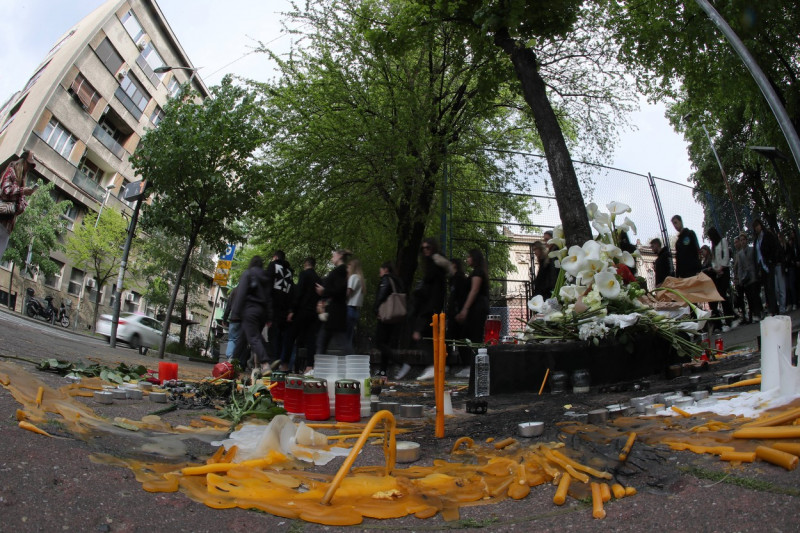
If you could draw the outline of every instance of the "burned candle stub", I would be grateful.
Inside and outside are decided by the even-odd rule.
[[[608,410],[604,408],[589,411],[588,416],[588,423],[596,425],[601,424],[605,424],[608,418]]]
[[[115,389],[111,391],[111,392],[115,400],[125,400],[128,398],[126,389]]]
[[[151,402],[158,403],[167,403],[167,396],[166,392],[153,391],[149,394],[149,398]]]
[[[518,424],[518,432],[521,437],[534,437],[542,435],[544,431],[544,422],[535,421],[533,422],[526,422]]]
[[[409,441],[396,441],[396,462],[401,463],[408,463],[417,461],[420,457],[420,443]]]
[[[418,418],[422,417],[423,411],[423,406],[415,404],[404,404],[400,405],[399,412],[400,416],[406,418]]]
[[[113,394],[110,392],[102,391],[94,392],[93,398],[96,402],[103,404],[113,404]]]
[[[143,392],[140,390],[133,389],[129,389],[125,392],[127,393],[127,398],[131,400],[142,400],[143,396]]]
[[[378,402],[378,410],[386,410],[396,415],[399,413],[399,408],[400,404],[396,402]]]

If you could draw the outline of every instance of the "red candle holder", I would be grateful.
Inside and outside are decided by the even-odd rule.
[[[484,333],[484,344],[491,345],[495,345],[499,343],[502,324],[501,319],[499,315],[488,315],[485,322]]]
[[[303,402],[304,404],[304,390],[303,386],[304,380],[303,376],[295,375],[288,375],[285,380],[284,409],[289,413],[296,414],[300,414],[304,413]]]
[[[360,403],[361,391],[360,382],[353,380],[338,380],[335,384],[335,419],[339,422],[359,422],[361,419],[361,408]]]
[[[327,380],[318,378],[305,378],[303,385],[303,407],[306,419],[316,421],[324,421],[330,419],[330,403],[327,388]]]

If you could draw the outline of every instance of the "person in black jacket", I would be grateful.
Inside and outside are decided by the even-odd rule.
[[[347,261],[352,253],[346,250],[337,250],[332,253],[332,261],[334,268],[326,277],[321,284],[316,284],[316,292],[326,303],[326,319],[323,324],[317,347],[317,353],[325,354],[328,350],[332,340],[338,346],[342,356],[352,353],[352,347],[346,337],[347,313]]]
[[[377,318],[380,306],[388,299],[390,295],[396,292],[400,293],[403,292],[402,281],[395,275],[393,265],[391,261],[386,261],[381,266],[379,270],[380,280],[373,308],[374,313]],[[379,375],[385,376],[389,365],[392,361],[392,342],[395,335],[397,324],[389,323],[385,323],[378,319],[377,322],[375,339],[377,347],[381,355]],[[402,379],[410,369],[409,364],[404,364],[394,379]]]
[[[557,282],[558,276],[558,272],[553,261],[548,255],[548,249],[544,242],[540,241],[533,244],[533,252],[537,259],[539,266],[538,270],[533,281],[533,296],[541,295],[545,300],[550,298]]]
[[[242,369],[246,369],[250,353],[244,345],[248,343],[256,358],[255,369],[261,364],[261,370],[266,371],[269,367],[268,357],[261,334],[263,328],[271,324],[271,295],[266,273],[263,268],[263,259],[259,256],[253,256],[247,269],[240,278],[236,297],[233,302],[230,317],[230,322],[241,321],[241,331],[235,351],[238,357]]]
[[[678,235],[675,246],[675,271],[676,277],[685,278],[697,275],[701,269],[700,261],[699,257],[700,249],[699,243],[695,232],[683,226],[682,218],[678,215],[674,215],[671,220],[674,227],[678,233]]]
[[[293,272],[290,265],[286,260],[283,250],[276,250],[273,255],[272,260],[265,269],[271,291],[272,311],[272,324],[268,331],[269,343],[271,347],[271,359],[288,365],[293,347],[289,333],[289,325],[287,319],[290,310],[294,287]]]
[[[651,251],[657,255],[654,265],[655,277],[655,286],[658,287],[662,284],[665,279],[672,274],[672,267],[671,260],[668,248],[663,246],[661,240],[657,238],[653,238],[650,242]]]
[[[754,245],[757,266],[763,280],[768,310],[773,315],[785,312],[785,300],[782,265],[782,255],[778,239],[773,232],[764,227],[761,219],[755,219],[752,224],[753,230],[755,236]]]
[[[300,349],[305,349],[305,368],[304,373],[311,371],[314,365],[314,358],[316,351],[317,335],[319,328],[319,322],[316,308],[320,297],[316,292],[316,285],[322,282],[315,270],[316,260],[312,257],[308,257],[304,260],[303,268],[298,277],[298,282],[295,288],[293,301],[287,319],[292,326],[290,332],[292,345],[297,338],[298,354]],[[289,361],[282,361],[282,370],[289,370]],[[300,369],[304,366],[295,365]]]

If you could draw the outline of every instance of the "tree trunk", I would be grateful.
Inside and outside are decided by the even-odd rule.
[[[197,238],[197,231],[193,230],[189,237],[189,242],[178,272],[166,313],[163,332],[159,348],[159,358],[164,359],[167,338],[171,322],[171,318],[184,275],[190,260]]]
[[[418,264],[419,249],[426,229],[426,222],[431,211],[434,197],[435,187],[434,179],[441,165],[437,162],[431,162],[421,173],[423,182],[416,191],[406,191],[403,201],[396,211],[398,222],[396,233],[397,243],[397,254],[396,258],[397,274],[405,286],[406,290],[410,292],[411,287]]]
[[[184,292],[183,299],[182,320],[180,334],[179,339],[180,343],[185,346],[187,337],[188,321],[188,308],[189,292],[190,288],[189,279],[190,276],[185,276],[186,280],[184,287]]]
[[[9,283],[8,298],[8,307],[13,311],[15,311],[16,304],[14,307],[11,307],[11,300],[13,285],[13,278],[15,267],[15,263],[12,261],[11,266]],[[24,312],[24,307],[21,311]]]
[[[548,98],[545,84],[538,71],[538,61],[532,49],[523,46],[510,36],[507,28],[502,28],[495,33],[494,43],[509,55],[522,88],[525,100],[533,112],[535,125],[543,145],[567,245],[581,245],[592,238],[592,233],[578,181],[562,131]]]

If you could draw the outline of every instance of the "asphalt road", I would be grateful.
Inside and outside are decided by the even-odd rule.
[[[192,531],[337,531],[369,529],[395,529],[421,531],[452,529],[506,531],[761,531],[797,531],[800,527],[800,474],[759,463],[726,470],[715,460],[685,452],[658,452],[651,483],[633,482],[640,487],[638,495],[605,505],[609,517],[602,521],[592,519],[590,505],[572,499],[563,508],[552,505],[553,487],[545,485],[533,488],[529,497],[520,501],[507,500],[496,505],[464,508],[459,522],[445,522],[438,516],[424,521],[411,517],[387,521],[367,520],[357,528],[335,528],[283,519],[262,513],[240,510],[214,510],[178,494],[151,494],[144,491],[129,470],[90,462],[89,455],[97,450],[124,456],[126,443],[100,437],[83,441],[67,435],[51,439],[18,429],[14,413],[19,405],[5,388],[0,390],[0,531]],[[37,360],[53,357],[71,360],[90,359],[113,367],[119,361],[157,367],[157,359],[141,356],[127,347],[111,349],[103,341],[0,311],[0,361],[11,355]],[[466,433],[484,436],[511,426],[537,408],[543,412],[557,412],[564,402],[607,405],[621,396],[595,393],[581,398],[522,395],[491,398],[495,416],[483,418],[467,415],[456,418],[445,440],[411,435],[424,443],[423,463],[444,456],[456,438]],[[726,344],[756,342],[757,325],[727,333]],[[209,366],[178,359],[182,376],[206,376]],[[64,383],[61,377],[36,371],[31,364],[18,363],[54,388]],[[548,440],[562,439],[555,424],[558,419],[549,419]],[[100,415],[113,416],[124,411],[108,410],[87,401]],[[361,464],[378,464],[381,458],[367,455]],[[131,407],[130,417],[140,416],[143,409]],[[647,454],[646,445],[634,449],[634,454]],[[176,413],[176,421],[198,413]],[[654,382],[653,387],[669,387],[675,384]],[[708,473],[723,473],[721,479],[706,477]]]

